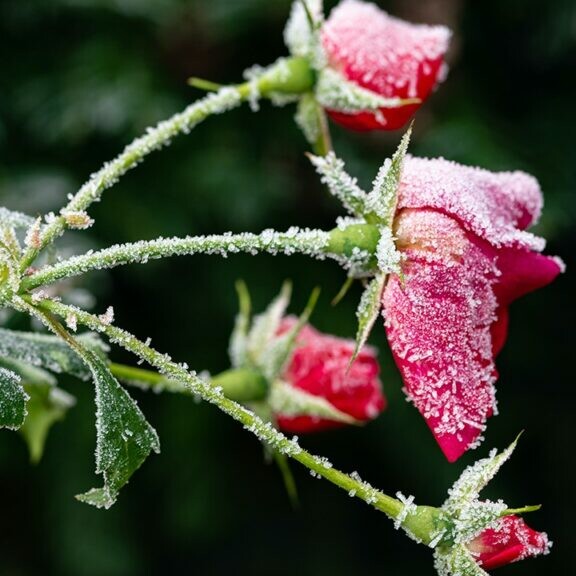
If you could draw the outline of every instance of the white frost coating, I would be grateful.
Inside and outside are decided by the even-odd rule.
[[[41,218],[38,216],[30,226],[26,234],[24,242],[26,247],[35,249],[39,247],[41,242],[40,240],[41,228]]]
[[[327,186],[331,194],[341,201],[346,209],[354,216],[360,217],[365,213],[367,196],[365,192],[358,186],[357,180],[349,175],[345,170],[344,162],[340,159],[331,151],[324,157],[310,155],[309,157],[312,163],[321,177],[321,182]]]
[[[66,210],[62,209],[61,214],[63,216],[68,227],[74,229],[87,229],[93,225],[94,221],[85,211],[76,211]]]
[[[325,250],[329,242],[329,233],[318,230],[302,229],[293,226],[284,233],[267,230],[260,235],[249,233],[214,235],[177,238],[160,238],[155,240],[115,245],[106,249],[71,258],[43,269],[28,278],[27,284],[28,288],[56,281],[63,278],[82,274],[91,270],[111,268],[132,263],[145,263],[149,260],[170,256],[190,255],[199,253],[225,256],[231,253],[247,252],[251,254],[264,253],[292,255],[298,253],[323,259],[326,255]]]
[[[401,511],[397,516],[394,521],[394,528],[399,529],[409,516],[415,514],[417,510],[417,507],[414,503],[414,496],[405,497],[401,492],[397,492],[396,495],[397,499],[403,503],[403,507]]]
[[[314,145],[317,141],[321,134],[321,128],[318,107],[317,103],[312,95],[303,95],[300,99],[294,119],[304,135],[309,144]]]
[[[407,155],[404,161],[398,208],[434,208],[453,216],[467,229],[495,246],[520,246],[530,250],[542,251],[546,241],[524,230],[539,219],[543,203],[541,191],[535,178],[521,171],[495,173],[476,167],[465,166],[440,158],[435,159],[417,158]]]
[[[379,270],[385,274],[394,273],[399,274],[401,270],[401,263],[403,259],[403,256],[401,252],[397,250],[394,237],[391,229],[385,226],[380,226],[380,237],[377,245],[376,256]]]
[[[356,79],[365,86],[384,96],[392,96],[403,90],[410,97],[417,96],[418,80],[420,76],[430,76],[447,49],[451,33],[445,26],[415,25],[390,16],[384,12],[374,4],[355,0],[343,0],[332,12],[322,30],[322,43],[333,66],[345,66],[347,75]]]
[[[9,210],[4,207],[0,207],[0,225],[7,226],[15,228],[30,228],[35,222],[34,218],[23,213],[18,212]]]
[[[100,321],[104,324],[109,325],[113,323],[114,319],[114,310],[112,306],[109,306],[106,310],[104,314],[103,314],[98,317]]]

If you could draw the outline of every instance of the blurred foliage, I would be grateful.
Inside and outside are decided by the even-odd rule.
[[[112,510],[102,513],[72,499],[93,484],[94,408],[91,386],[64,378],[60,384],[78,397],[78,405],[51,431],[43,461],[31,467],[22,438],[6,431],[0,435],[0,575],[129,576],[141,574],[364,575],[433,573],[430,553],[395,532],[385,518],[294,466],[301,495],[302,509],[291,509],[276,468],[264,464],[260,445],[228,418],[187,398],[134,394],[161,436],[163,451],[143,466]],[[255,63],[266,64],[285,52],[281,34],[290,1],[244,0],[1,0],[0,5],[0,203],[33,214],[56,209],[94,171],[149,125],[181,109],[201,94],[185,85],[191,74],[223,82],[239,80],[242,70]],[[548,204],[538,231],[550,238],[549,252],[560,254],[573,267],[576,173],[574,64],[576,56],[576,4],[571,0],[544,3],[531,0],[464,2],[459,0],[379,1],[381,6],[406,19],[446,23],[455,29],[450,76],[418,114],[412,153],[448,158],[493,169],[523,169],[537,176]],[[374,331],[372,342],[381,349],[382,377],[390,406],[384,415],[364,429],[341,430],[303,439],[303,444],[392,493],[399,489],[423,503],[439,504],[462,468],[491,447],[507,445],[522,427],[527,430],[515,455],[487,492],[516,506],[540,501],[545,507],[528,519],[532,527],[548,530],[556,544],[550,557],[504,568],[510,574],[561,573],[573,545],[571,507],[565,500],[573,485],[565,464],[572,451],[575,394],[566,374],[571,374],[574,281],[570,275],[513,305],[509,342],[499,360],[498,397],[502,416],[491,420],[483,447],[452,466],[443,459],[422,419],[406,401],[381,328]],[[322,189],[303,155],[305,145],[292,120],[292,108],[274,109],[265,104],[256,116],[246,108],[208,121],[125,177],[92,212],[98,224],[88,233],[74,236],[75,249],[162,235],[285,228],[293,224],[330,228],[339,209]],[[236,308],[233,281],[242,276],[249,284],[257,309],[263,308],[287,276],[295,281],[294,311],[302,308],[313,285],[324,291],[313,321],[321,330],[352,336],[358,287],[334,310],[328,303],[345,278],[336,265],[303,259],[237,256],[224,261],[205,257],[173,259],[86,277],[84,285],[98,296],[98,312],[113,302],[118,323],[198,369],[221,370],[227,366],[226,346]],[[399,134],[348,134],[334,127],[336,149],[365,184],[399,141]],[[118,351],[116,360],[132,361]]]

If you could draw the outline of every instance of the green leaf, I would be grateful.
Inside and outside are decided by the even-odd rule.
[[[67,373],[85,380],[91,377],[86,365],[70,347],[58,337],[49,335],[0,329],[0,356],[17,360],[36,367],[41,367],[56,373]],[[100,354],[107,352],[109,348],[99,337],[92,333],[88,333],[77,337],[76,340],[89,349]]]
[[[391,159],[386,159],[373,182],[373,186],[371,191],[368,195],[367,204],[367,212],[365,215],[367,222],[381,222],[391,227],[396,209],[398,196],[398,189],[401,177],[403,163],[408,147],[412,130],[411,124],[403,137],[396,151]]]
[[[352,357],[350,361],[349,366],[353,363],[361,349],[365,345],[374,324],[379,315],[382,306],[381,299],[387,276],[384,274],[379,274],[371,280],[363,293],[356,313],[358,321],[358,328],[356,338],[356,346]]]
[[[368,198],[366,194],[358,185],[356,179],[352,177],[346,172],[344,162],[336,156],[333,152],[329,152],[326,156],[320,156],[308,155],[311,162],[320,176],[322,183],[327,186],[330,193],[341,202],[347,211],[354,216],[359,217],[366,213],[367,209],[366,203]]]
[[[332,420],[349,424],[357,423],[356,420],[347,414],[337,409],[324,398],[310,394],[283,381],[277,380],[272,384],[268,401],[269,405],[274,413],[286,416],[299,416],[303,415]]]
[[[27,413],[26,406],[28,396],[24,390],[20,382],[20,377],[12,371],[0,367],[0,428],[18,429],[23,423]]]
[[[458,545],[448,549],[437,548],[435,551],[435,568],[440,576],[489,576],[487,572],[482,569],[476,562],[471,554],[465,546]]]
[[[50,385],[27,385],[25,390],[29,393],[30,399],[27,406],[28,414],[20,431],[27,443],[31,461],[36,464],[41,459],[48,433],[53,424],[63,419],[69,408],[75,405],[75,398],[61,389]]]
[[[314,145],[317,141],[321,133],[322,129],[318,107],[319,106],[312,92],[304,95],[299,99],[295,120],[298,126],[302,131],[309,144]]]
[[[477,499],[480,492],[496,474],[500,468],[511,456],[517,444],[519,437],[517,437],[511,445],[502,452],[498,454],[495,449],[491,452],[488,458],[481,459],[472,465],[466,468],[460,477],[449,491],[449,497],[443,505],[444,509],[450,512],[458,512]]]
[[[120,489],[147,458],[151,451],[158,453],[160,449],[157,433],[147,421],[135,402],[112,375],[104,361],[92,351],[79,346],[76,350],[89,367],[93,377],[96,389],[96,421],[97,435],[96,458],[96,474],[102,474],[104,481],[103,488],[93,489],[76,497],[80,500],[98,507],[109,508],[115,501]]]

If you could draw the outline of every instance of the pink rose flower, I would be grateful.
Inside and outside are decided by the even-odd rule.
[[[300,332],[290,361],[282,378],[292,386],[309,394],[323,398],[338,410],[358,421],[365,422],[375,418],[386,406],[379,379],[379,368],[375,351],[367,346],[361,351],[348,371],[349,363],[355,348],[355,342],[322,333],[307,324]],[[305,415],[291,416],[276,414],[277,423],[281,430],[292,433],[307,433],[342,426],[342,422]],[[297,320],[292,317],[287,317],[282,322],[279,333],[283,333],[291,328]]]
[[[442,78],[445,70],[444,58],[450,38],[450,31],[443,26],[416,25],[391,17],[373,4],[354,0],[344,0],[333,11],[321,29],[321,41],[330,66],[343,74],[348,80],[385,98],[416,98],[424,101]],[[368,130],[377,129],[394,130],[403,126],[418,108],[420,103],[394,108],[382,108],[375,112],[371,111],[355,113],[328,110],[330,117],[339,124],[355,130]]]
[[[508,320],[508,307],[513,300],[552,281],[564,268],[559,259],[542,255],[544,240],[526,231],[538,218],[542,207],[542,197],[538,183],[533,177],[521,172],[492,173],[482,169],[463,166],[441,159],[430,160],[406,157],[399,189],[398,208],[394,222],[396,245],[405,257],[402,267],[403,277],[390,275],[383,294],[383,312],[389,342],[404,382],[407,395],[424,417],[448,460],[453,462],[480,440],[486,421],[496,410],[494,383],[498,376],[493,360],[505,343]]]
[[[507,516],[501,519],[497,527],[484,530],[480,535],[466,545],[479,564],[484,570],[489,570],[530,557],[549,553],[550,543],[546,534],[533,530],[519,516]]]

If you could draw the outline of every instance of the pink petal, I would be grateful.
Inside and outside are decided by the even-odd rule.
[[[407,157],[404,163],[399,198],[399,208],[432,208],[448,214],[459,221],[465,229],[486,240],[494,247],[514,247],[540,251],[545,247],[543,240],[523,230],[538,219],[542,206],[542,195],[537,181],[531,176],[522,172],[507,172],[493,173],[479,168],[464,166],[442,159],[427,159]]]
[[[322,28],[322,42],[331,66],[339,70],[351,81],[384,97],[413,98],[425,99],[435,86],[442,72],[443,58],[448,46],[450,31],[442,26],[416,25],[391,17],[374,4],[353,0],[344,0],[335,8]],[[397,108],[381,109],[379,114],[368,112],[348,114],[333,111],[329,112],[334,120],[350,128],[361,130],[380,128],[392,130],[404,125],[420,104]]]
[[[485,422],[495,409],[494,385],[497,375],[493,362],[491,327],[496,318],[498,304],[492,288],[498,273],[493,260],[480,245],[473,242],[451,217],[432,211],[405,211],[397,219],[397,235],[407,257],[403,280],[394,275],[390,278],[383,295],[385,323],[390,344],[405,385],[407,394],[424,417],[449,461],[454,461],[477,441],[485,427]]]

